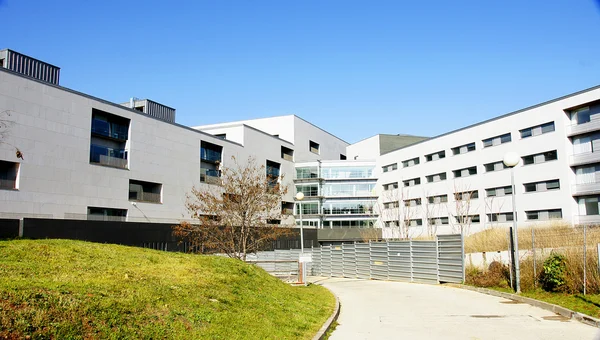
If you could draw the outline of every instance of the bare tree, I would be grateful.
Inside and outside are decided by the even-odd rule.
[[[232,157],[234,166],[229,168],[222,168],[221,185],[205,185],[199,188],[194,187],[187,196],[186,205],[191,217],[198,220],[198,225],[184,222],[172,228],[174,235],[191,243],[194,252],[209,251],[223,253],[230,257],[245,260],[247,254],[263,249],[265,245],[281,236],[286,236],[291,233],[291,229],[279,224],[285,218],[281,210],[281,199],[288,191],[287,186],[281,185],[283,177],[275,178],[268,176],[264,165],[258,166],[254,158],[250,157],[245,165],[240,165],[236,159]]]
[[[503,201],[499,204],[495,204],[496,202],[496,196],[489,196],[491,197],[487,197],[484,199],[485,207],[485,217],[489,219],[489,224],[490,228],[494,227],[494,222],[497,222],[497,218],[503,206]],[[489,210],[489,215],[488,213]]]
[[[11,128],[15,122],[9,118],[13,115],[11,110],[4,110],[0,112],[0,144],[9,145],[15,149],[15,154],[17,158],[24,159],[23,153],[19,148],[12,144],[7,141],[10,133]]]
[[[430,201],[431,196],[429,191],[425,193],[424,201],[422,204],[423,219],[426,224],[427,235],[430,237],[434,237],[437,233],[438,224],[432,222],[433,218],[434,218],[439,210],[439,205],[434,202]]]
[[[387,223],[392,224],[392,227],[397,228],[398,232],[398,238],[405,239],[409,238],[410,222],[414,214],[414,209],[410,202],[411,201],[410,197],[409,188],[402,187],[386,191],[382,196],[385,204],[381,210],[382,219]]]
[[[472,210],[472,204],[473,196],[477,195],[477,191],[470,190],[470,187],[460,185],[454,182],[454,193],[455,209],[453,213],[451,211],[451,221],[453,228],[453,232],[457,233],[458,232],[464,235],[469,234],[471,223],[472,225],[472,218],[471,214]]]

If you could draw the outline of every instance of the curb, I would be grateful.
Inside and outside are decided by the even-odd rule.
[[[313,340],[319,340],[324,339],[325,335],[330,329],[332,325],[338,318],[340,311],[340,303],[338,298],[335,294],[325,287],[321,285],[321,286],[329,291],[334,295],[335,299],[335,308],[332,314],[324,324],[313,338]]]
[[[590,316],[556,305],[530,298],[525,297],[515,294],[507,293],[493,290],[479,287],[475,287],[459,284],[445,284],[448,286],[474,291],[485,294],[503,298],[523,303],[526,303],[536,307],[544,309],[563,316],[570,319],[574,319],[591,326],[600,328],[600,320]]]

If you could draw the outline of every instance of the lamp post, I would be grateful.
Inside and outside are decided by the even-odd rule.
[[[512,235],[514,240],[513,245],[512,253],[514,261],[515,283],[515,289],[516,293],[521,293],[520,284],[520,271],[518,243],[517,221],[516,202],[516,189],[514,181],[514,168],[518,165],[520,161],[520,157],[517,153],[513,152],[509,152],[504,155],[503,163],[507,166],[511,168],[512,201],[513,213],[513,226]]]
[[[299,200],[300,220],[300,229],[301,249],[301,254],[304,254],[304,246],[303,229],[302,210],[302,205],[301,205],[303,198],[304,200],[304,195],[302,192],[298,192],[295,197],[298,202]]]

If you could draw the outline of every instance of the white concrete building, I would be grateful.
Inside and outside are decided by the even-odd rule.
[[[231,166],[231,156],[235,156],[242,163],[252,156],[259,165],[264,164],[271,175],[287,174],[284,184],[293,185],[294,159],[317,160],[326,157],[341,157],[348,143],[294,116],[275,117],[277,130],[264,128],[260,130],[242,122],[228,125],[226,138],[213,135],[216,129],[206,128],[209,133],[174,123],[175,110],[152,101],[134,99],[122,105],[116,104],[59,86],[58,79],[50,83],[43,77],[37,78],[35,73],[20,72],[18,63],[16,70],[0,67],[0,110],[7,125],[3,130],[0,154],[0,218],[44,217],[49,218],[101,218],[134,221],[169,222],[189,218],[184,205],[186,196],[193,186],[214,185],[214,177],[220,176],[219,166]],[[294,193],[291,189],[289,194],[283,198],[283,209],[291,214]]]
[[[416,143],[384,154],[378,158],[378,165],[382,170],[378,183],[378,188],[383,209],[380,214],[385,227],[409,226],[411,236],[433,231],[445,233],[459,231],[462,225],[471,233],[492,225],[512,223],[512,195],[516,193],[517,221],[519,225],[534,224],[553,219],[561,219],[573,223],[600,223],[598,203],[600,191],[600,153],[596,144],[600,139],[600,87],[595,87]],[[516,192],[511,192],[511,170],[503,165],[502,160],[507,152],[517,152],[522,161],[514,168]]]
[[[231,166],[231,155],[243,162],[251,156],[272,175],[285,174],[283,183],[305,193],[304,209],[309,209],[304,221],[307,227],[350,229],[379,225],[387,236],[414,236],[430,232],[447,233],[465,228],[469,233],[494,225],[508,225],[512,219],[511,171],[503,166],[502,159],[507,152],[518,152],[522,162],[514,170],[518,225],[536,223],[557,218],[576,224],[600,222],[600,87],[592,88],[432,138],[404,135],[376,135],[352,145],[294,115],[190,127],[175,124],[175,109],[150,100],[133,99],[123,104],[116,104],[59,86],[59,68],[9,50],[2,50],[0,56],[0,119],[9,124],[0,130],[0,218],[44,217],[51,218],[113,218],[131,221],[169,222],[189,218],[184,204],[187,194],[193,186],[213,185],[221,167]],[[283,198],[282,209],[293,214],[295,189]],[[360,169],[370,169],[366,177],[353,175]],[[309,177],[298,176],[308,170]]]

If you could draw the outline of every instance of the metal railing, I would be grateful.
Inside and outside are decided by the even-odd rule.
[[[0,179],[0,189],[15,189],[16,187],[16,180],[10,180]]]
[[[135,197],[131,197],[131,194],[130,196],[130,200],[133,200],[141,202],[156,203],[161,203],[161,197],[160,193],[147,192],[141,191],[137,191],[139,192],[135,192]]]
[[[128,168],[127,153],[124,149],[115,149],[97,145],[92,144],[90,148],[90,162],[113,167],[124,168]]]
[[[587,164],[598,162],[600,162],[600,152],[583,152],[585,153],[580,153],[572,155],[570,160],[570,164],[571,166]]]
[[[221,161],[222,153],[210,149],[202,148],[201,149],[201,160],[212,162],[214,162]]]
[[[600,130],[600,120],[591,120],[591,121],[583,123],[577,124],[575,124],[567,126],[567,136],[571,136]]]
[[[211,169],[201,168],[200,175],[200,181],[204,183],[211,184],[219,185],[221,183],[220,178],[220,172],[219,170]]]
[[[586,183],[576,184],[572,186],[572,191],[573,195],[589,195],[596,194],[600,193],[600,182],[589,182],[591,183]]]

